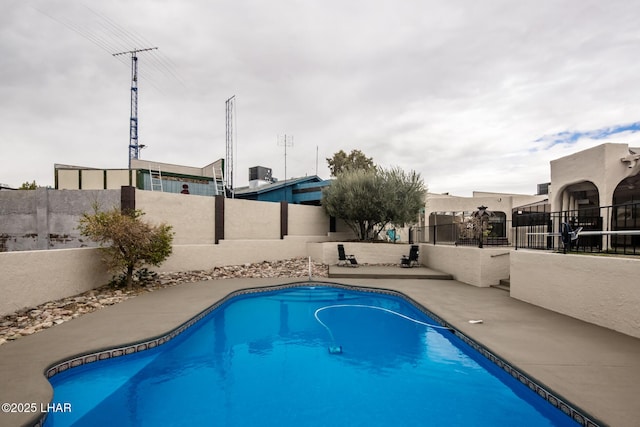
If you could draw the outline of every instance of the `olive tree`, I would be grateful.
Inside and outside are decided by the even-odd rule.
[[[123,213],[117,208],[108,211],[102,212],[95,208],[92,214],[84,213],[80,219],[78,228],[81,234],[100,244],[108,268],[115,273],[124,273],[126,288],[132,288],[134,272],[145,265],[159,266],[171,254],[173,237],[172,226],[165,224],[153,225],[141,220],[144,213],[140,210],[134,210]]]
[[[424,205],[426,188],[419,173],[412,171],[407,173],[399,168],[386,169],[376,168],[372,169],[356,169],[343,172],[324,190],[322,204],[327,214],[342,219],[354,232],[360,240],[375,240],[383,229],[389,224],[400,226],[417,221],[420,210]]]

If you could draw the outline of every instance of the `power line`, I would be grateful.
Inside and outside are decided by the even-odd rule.
[[[58,16],[54,13],[32,6],[35,10],[79,35],[110,54],[115,51],[125,51],[130,46],[138,46],[153,45],[142,36],[123,27],[103,13],[87,6],[82,6],[92,15],[81,24],[75,23],[63,17]],[[160,93],[163,79],[174,80],[183,87],[187,86],[177,70],[177,65],[162,53],[152,52],[145,64],[145,70],[138,74],[138,78],[145,81]],[[128,67],[128,62],[121,58],[119,62]]]

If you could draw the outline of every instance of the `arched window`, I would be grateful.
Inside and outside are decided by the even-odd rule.
[[[617,205],[629,203],[640,202],[640,175],[636,175],[634,176],[626,178],[619,183],[616,188],[613,195],[613,204]]]

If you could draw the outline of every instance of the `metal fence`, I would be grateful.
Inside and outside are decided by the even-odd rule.
[[[633,202],[620,205],[597,207],[558,212],[531,212],[513,213],[514,245],[518,248],[571,251],[578,252],[598,252],[629,255],[640,255],[640,202]],[[567,224],[573,233],[574,239],[568,239],[565,245],[562,238],[563,224]]]
[[[482,231],[475,231],[465,223],[457,223],[443,224],[426,227],[416,227],[415,230],[416,241],[421,243],[446,244],[460,246],[474,246],[478,247],[489,246],[510,246],[510,241],[507,235],[509,228],[510,221],[502,221],[499,223],[492,223],[489,227],[485,224]]]
[[[513,211],[511,222],[501,218],[474,224],[468,221],[458,220],[456,216],[451,216],[451,221],[448,223],[415,228],[415,240],[422,243],[445,244],[461,246],[510,246],[520,248],[561,251],[608,253],[630,255],[640,255],[640,201],[613,206],[595,207],[559,212],[533,212]],[[567,224],[577,237],[566,245],[562,243],[562,223]]]

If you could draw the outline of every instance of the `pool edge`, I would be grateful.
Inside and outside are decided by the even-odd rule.
[[[606,426],[606,424],[592,416],[582,409],[548,387],[542,382],[536,379],[507,361],[496,353],[461,331],[425,306],[401,291],[384,287],[347,284],[315,279],[306,279],[287,283],[243,288],[232,291],[186,321],[165,333],[151,338],[113,347],[90,351],[49,364],[43,373],[46,379],[71,369],[101,360],[128,355],[158,347],[168,342],[182,333],[229,300],[238,296],[290,288],[309,286],[326,286],[373,293],[380,293],[400,297],[416,307],[425,314],[432,318],[442,326],[447,327],[456,336],[479,353],[486,359],[526,386],[551,405],[560,410],[580,425],[589,427]],[[45,422],[47,414],[45,413],[25,425],[41,427]]]

